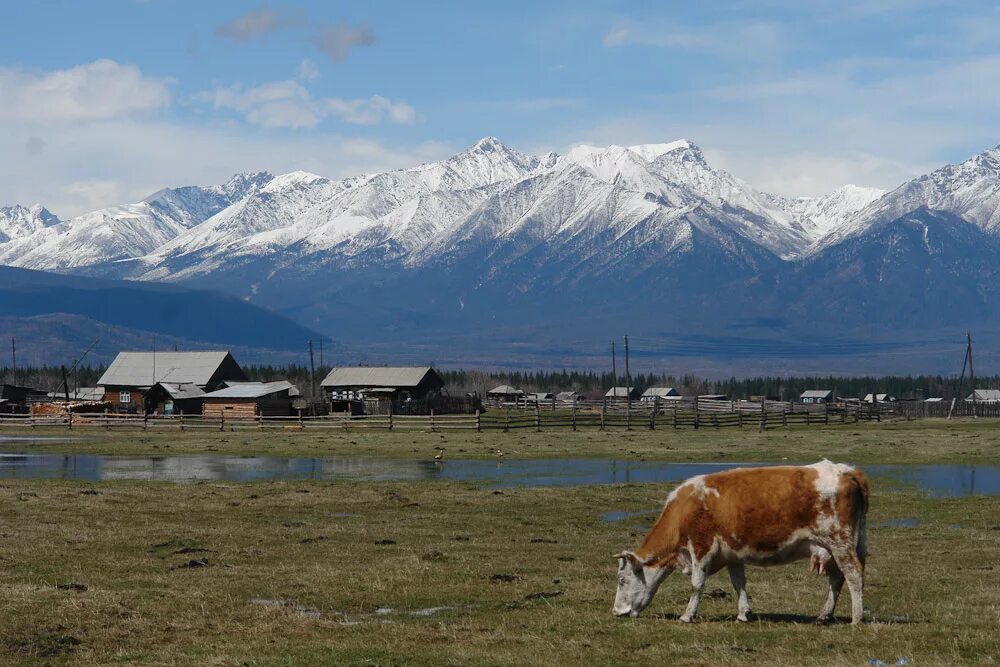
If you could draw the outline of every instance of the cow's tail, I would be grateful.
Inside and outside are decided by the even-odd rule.
[[[848,474],[852,483],[852,514],[851,518],[852,528],[852,538],[856,554],[862,566],[866,564],[867,550],[867,540],[866,519],[869,503],[869,485],[867,476],[861,471],[855,470]]]

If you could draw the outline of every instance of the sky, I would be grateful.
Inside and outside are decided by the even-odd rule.
[[[0,189],[0,205],[41,203],[63,218],[111,205],[136,201],[165,186],[223,182],[235,172],[304,170],[335,178],[440,160],[490,135],[523,152],[565,151],[577,144],[654,143],[686,138],[701,146],[709,161],[761,189],[789,196],[818,196],[847,183],[890,188],[948,162],[956,162],[1000,143],[1000,7],[988,2],[897,0],[823,2],[812,0],[774,0],[718,2],[481,1],[259,2],[164,0],[24,1],[4,7],[4,39],[0,41]]]

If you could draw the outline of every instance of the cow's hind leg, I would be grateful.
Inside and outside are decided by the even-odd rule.
[[[704,562],[699,564],[692,564],[691,573],[692,594],[684,615],[680,617],[680,621],[687,623],[691,622],[696,615],[702,593],[707,575]]]
[[[853,546],[837,545],[831,549],[834,558],[845,579],[851,595],[852,607],[852,624],[857,624],[861,622],[863,614],[863,578],[864,566],[858,557]]]
[[[818,622],[827,622],[832,620],[837,601],[845,580],[844,576],[835,562],[829,562],[825,564],[825,569],[829,584],[829,592],[828,597],[817,619]]]
[[[744,622],[749,621],[748,617],[751,612],[748,595],[746,589],[745,566],[740,563],[729,566],[729,573],[732,584],[738,597],[738,615],[737,620]]]

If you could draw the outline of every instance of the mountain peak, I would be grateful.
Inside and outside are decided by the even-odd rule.
[[[692,142],[686,139],[680,139],[675,141],[666,143],[661,143],[641,144],[629,146],[627,149],[641,156],[650,163],[661,156],[675,151],[690,150],[700,153],[699,147]]]
[[[471,148],[471,150],[478,150],[484,152],[490,152],[507,149],[506,147],[500,140],[493,136],[486,136],[477,141]]]

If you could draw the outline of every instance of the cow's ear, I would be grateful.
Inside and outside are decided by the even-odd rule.
[[[622,559],[624,563],[626,563],[634,570],[639,570],[643,565],[642,561],[634,552],[626,550],[620,553],[616,558]]]

